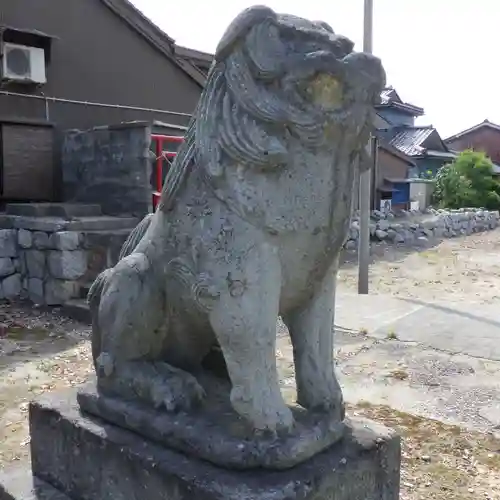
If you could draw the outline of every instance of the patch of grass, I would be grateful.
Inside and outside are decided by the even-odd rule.
[[[395,369],[389,373],[389,376],[396,379],[401,381],[405,380],[409,378],[409,375],[407,371],[402,369]]]
[[[38,363],[37,368],[38,370],[46,373],[51,374],[57,364],[54,360],[48,359],[44,359]]]
[[[49,337],[50,333],[47,329],[39,327],[28,328],[27,326],[13,325],[8,327],[7,327],[5,337],[14,340],[42,340]]]
[[[380,422],[396,430],[402,436],[402,446],[401,497],[407,500],[427,499],[434,500],[477,500],[478,498],[494,500],[500,499],[500,440],[490,435],[466,430],[459,427],[424,418],[403,413],[386,406],[372,405],[366,402],[348,407],[348,411]]]
[[[398,336],[396,332],[393,330],[389,330],[386,336],[386,339],[389,340],[398,340]]]
[[[419,256],[425,259],[428,263],[433,264],[437,263],[439,260],[439,255],[438,251],[434,250],[426,250],[419,253]]]

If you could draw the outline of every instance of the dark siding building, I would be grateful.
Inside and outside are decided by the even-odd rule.
[[[500,126],[487,120],[446,139],[445,142],[450,149],[459,152],[469,149],[483,152],[496,164],[500,164]]]
[[[148,20],[126,0],[17,0],[2,2],[0,24],[1,61],[2,75],[0,87],[0,156],[2,199],[53,199],[58,197],[58,157],[62,131],[74,128],[84,129],[97,126],[138,120],[155,121],[176,125],[186,125],[198,101],[205,77],[202,71],[186,57],[177,56],[175,42]],[[29,52],[31,47],[43,49],[46,81],[35,76],[35,81],[20,81],[14,74],[23,70],[23,61],[9,56],[8,51],[20,46]],[[31,188],[19,188],[22,179],[30,179]],[[40,75],[40,59],[32,69]],[[55,162],[47,152],[52,149]]]

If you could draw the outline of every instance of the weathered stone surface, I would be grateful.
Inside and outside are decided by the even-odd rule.
[[[390,222],[384,219],[383,219],[378,222],[378,228],[381,230],[386,232],[390,227]]]
[[[75,250],[79,248],[80,242],[80,233],[72,231],[62,231],[51,234],[49,242],[49,246],[54,249],[61,250]]]
[[[45,249],[49,248],[49,237],[48,233],[40,231],[35,231],[33,234],[33,246],[37,249]]]
[[[73,220],[67,223],[66,230],[71,231],[104,231],[113,230],[128,229],[132,230],[137,225],[138,219],[134,217],[115,217],[102,216],[98,217],[90,217]]]
[[[54,279],[49,279],[45,284],[45,304],[50,305],[61,305],[70,299],[76,296],[78,292],[78,285],[75,281],[71,281]]]
[[[20,250],[19,255],[20,273],[24,276],[28,275],[27,263],[27,259],[26,252],[25,251],[21,251]]]
[[[353,53],[353,44],[325,24],[275,13],[267,7],[259,6],[245,10],[230,26],[218,46],[197,111],[172,168],[157,211],[145,217],[126,240],[118,263],[98,276],[89,295],[93,329],[92,346],[99,391],[80,392],[80,405],[105,419],[86,418],[75,404],[75,392],[42,398],[29,406],[33,473],[71,497],[89,500],[133,499],[220,500],[397,500],[399,493],[400,442],[394,434],[372,423],[346,420],[342,392],[335,374],[333,327],[336,275],[341,250],[348,234],[352,193],[359,170],[366,165],[364,156],[371,129],[372,109],[386,81],[380,61],[371,55]],[[275,337],[277,316],[283,317],[290,331],[294,352],[299,409],[292,409],[283,401],[276,366]],[[47,259],[53,276],[75,280],[83,274],[84,252],[51,250]],[[112,202],[129,203],[124,191],[115,197],[109,187],[128,186],[129,163],[108,164],[124,170],[117,183],[104,178],[88,194],[95,197],[105,186]],[[139,142],[145,155],[150,141],[126,135],[114,138],[112,152]],[[78,230],[103,223],[79,220],[65,224],[65,230]],[[77,166],[82,187],[94,160]],[[137,432],[169,445],[168,449],[141,438]],[[104,127],[99,135],[105,144],[112,131]],[[212,352],[219,351],[219,358],[206,363]],[[208,375],[210,369],[219,373],[220,380]],[[66,141],[62,160],[69,154]]]
[[[121,249],[127,238],[132,231],[128,229],[123,230],[88,232],[82,233],[82,239],[81,244],[87,251],[88,264],[87,271],[82,279],[83,282],[93,282],[100,273],[106,269],[114,266],[118,262]]]
[[[19,258],[15,258],[13,259],[12,260],[13,264],[16,272],[21,273],[22,273],[22,268],[21,259]]]
[[[55,217],[35,217],[15,216],[8,216],[12,222],[12,226],[17,229],[24,229],[32,231],[40,231],[49,233],[61,231],[82,231],[111,230],[133,228],[136,224],[138,220],[134,217],[113,217],[109,216],[81,217],[76,219],[68,220]]]
[[[0,278],[14,274],[16,270],[15,267],[14,263],[12,259],[8,257],[0,257]]]
[[[13,228],[34,231],[53,232],[63,230],[68,224],[68,222],[60,218],[48,217],[34,217],[16,216],[9,216],[12,221]]]
[[[353,53],[353,43],[334,33],[326,24],[274,13],[270,8],[259,6],[244,11],[227,30],[218,47],[196,114],[174,163],[160,202],[160,209],[144,219],[127,240],[118,264],[98,277],[89,299],[93,317],[93,350],[102,391],[142,401],[145,405],[162,407],[167,411],[189,411],[207,399],[197,379],[203,360],[215,343],[220,345],[232,383],[231,401],[234,409],[255,431],[288,432],[295,421],[281,394],[275,360],[275,325],[279,314],[286,319],[294,346],[299,404],[309,411],[318,410],[338,425],[344,418],[343,395],[335,374],[333,337],[334,295],[338,260],[349,226],[353,188],[364,161],[365,147],[370,135],[372,108],[386,80],[382,65],[375,56]]]
[[[422,237],[430,239],[447,237],[448,238],[455,237],[459,235],[469,235],[475,232],[493,229],[498,226],[500,218],[499,212],[474,209],[462,209],[458,211],[435,210],[431,209],[424,214],[419,212],[419,222],[414,221],[414,213],[409,219],[406,212],[397,217],[393,213],[384,214],[379,211],[372,211],[372,217],[377,223],[372,222],[370,226],[370,233],[373,240],[378,241],[386,241],[398,244],[406,244],[410,245],[424,241]],[[358,215],[354,215],[347,240],[344,247],[349,250],[358,246],[357,241],[359,237],[359,226]]]
[[[30,278],[37,278],[42,279],[45,277],[46,265],[46,255],[44,251],[38,250],[28,250],[25,252],[25,256],[28,274]]]
[[[48,252],[48,264],[50,273],[54,278],[66,280],[75,280],[84,275],[87,268],[87,256],[85,251],[61,251],[53,250]]]
[[[102,207],[104,213],[112,215],[132,214],[141,217],[152,211],[151,188],[151,163],[148,152],[150,145],[151,123],[137,122],[133,126],[116,128],[112,127],[97,127],[90,130],[80,131],[71,130],[65,134],[62,152],[63,185],[65,199],[88,202],[98,202]]]
[[[32,232],[24,229],[19,229],[18,232],[18,244],[21,248],[26,249],[31,248],[32,244],[33,237],[32,236]]]
[[[59,217],[63,219],[86,216],[99,216],[102,212],[100,206],[95,204],[50,203],[18,203],[14,204],[7,204],[6,209],[6,214],[11,215],[34,217]]]
[[[0,500],[71,500],[70,498],[57,490],[47,483],[33,476],[29,467],[25,465],[6,468],[0,472]]]
[[[16,257],[17,253],[17,235],[15,230],[11,229],[0,229],[0,257]]]
[[[405,240],[404,236],[397,232],[394,238],[394,242],[397,243],[404,243],[405,241]]]
[[[36,278],[28,278],[28,296],[31,301],[36,304],[44,304],[44,284],[42,279]]]
[[[309,461],[290,470],[275,472],[258,470],[241,472],[216,467],[207,462],[193,459],[173,451],[145,441],[135,434],[97,420],[91,420],[80,413],[74,399],[74,391],[42,397],[30,405],[32,465],[35,475],[72,497],[93,500],[106,500],[146,498],[150,500],[176,499],[181,500],[323,500],[399,500],[399,486],[400,440],[393,432],[378,424],[365,420],[354,420],[350,423],[344,439],[324,453],[319,454]]]
[[[28,294],[27,296],[28,288],[28,278],[26,277],[22,277],[22,292],[26,292],[26,294],[24,294],[27,298]]]
[[[22,286],[21,285],[21,278],[20,274],[14,274],[9,276],[2,281],[2,288],[4,297],[11,299],[18,297],[20,295]]]
[[[0,229],[12,229],[14,228],[12,218],[4,214],[0,214]]]
[[[207,376],[198,378],[206,393],[209,404],[193,414],[173,414],[163,410],[159,411],[139,403],[128,402],[99,394],[94,383],[89,383],[78,392],[78,401],[82,409],[103,419],[142,435],[147,439],[226,468],[243,469],[261,468],[272,469],[283,469],[290,468],[309,459],[338,441],[343,435],[345,426],[327,414],[306,412],[298,407],[294,408],[295,428],[287,435],[279,438],[266,436],[256,437],[253,429],[231,409],[229,398],[229,382]]]

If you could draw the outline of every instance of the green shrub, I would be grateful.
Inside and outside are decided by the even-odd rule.
[[[443,166],[436,175],[433,197],[434,204],[441,208],[448,208],[455,209],[464,207],[494,209],[500,209],[500,186],[493,176],[493,165],[491,161],[484,153],[468,150],[463,152],[450,164]]]

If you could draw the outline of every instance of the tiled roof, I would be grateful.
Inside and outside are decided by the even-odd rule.
[[[382,90],[380,97],[381,99],[381,103],[382,105],[386,105],[390,103],[395,101],[397,102],[401,102],[401,101],[397,93],[394,88],[389,87]]]
[[[389,144],[393,146],[406,155],[412,157],[421,155],[425,152],[425,148],[422,145],[425,141],[435,130],[433,127],[405,127],[401,128],[394,129],[394,135],[389,140]]]
[[[471,127],[456,134],[444,140],[445,144],[446,143],[452,142],[460,138],[465,135],[469,134],[478,130],[484,127],[490,128],[499,131],[500,129],[500,125],[491,122],[486,118],[484,121]]]
[[[400,110],[408,112],[415,116],[422,116],[424,113],[424,109],[420,107],[413,105],[409,103],[403,102],[401,98],[395,89],[391,87],[386,87],[388,88],[383,89],[380,95],[380,101],[376,103],[376,107],[393,107]]]

